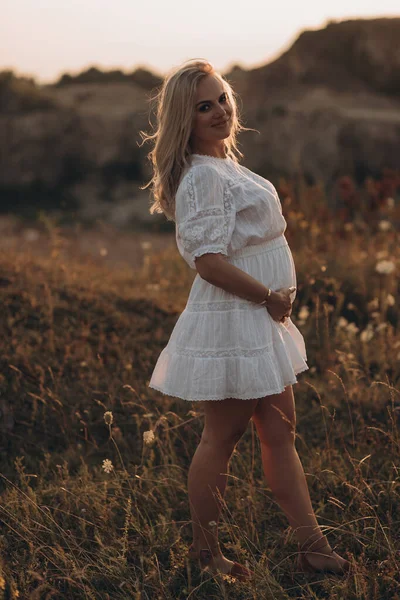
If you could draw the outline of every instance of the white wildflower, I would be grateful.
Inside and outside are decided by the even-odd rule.
[[[103,462],[102,466],[103,470],[107,473],[110,473],[113,469],[114,468],[111,460],[107,459],[106,458]]]
[[[387,304],[390,306],[394,306],[395,304],[395,299],[393,295],[389,293],[387,296]]]
[[[104,414],[104,420],[107,425],[111,425],[113,422],[113,413],[110,411],[106,411]]]
[[[337,327],[340,328],[345,328],[348,324],[348,322],[346,318],[342,317],[341,316],[338,320]]]
[[[142,249],[146,251],[147,250],[148,250],[152,247],[152,243],[149,241],[142,241],[141,244]]]
[[[150,430],[143,432],[143,442],[147,445],[152,445],[155,440],[155,438],[153,430]]]
[[[216,527],[217,525],[218,524],[214,521],[211,521],[207,524],[211,527]]]
[[[388,199],[387,197],[386,203],[389,208],[394,208],[395,204],[395,200],[391,197],[389,197]]]
[[[386,220],[381,220],[379,223],[379,229],[382,231],[388,231],[390,228],[391,230],[391,225],[390,221]]]
[[[376,264],[376,271],[381,274],[388,274],[392,273],[395,268],[395,265],[392,261],[388,260],[382,260]]]
[[[360,335],[360,340],[365,343],[370,341],[373,338],[374,334],[371,324],[368,324],[366,328],[366,329],[363,330]]]
[[[349,333],[353,335],[359,331],[359,328],[352,322],[353,323],[349,323],[346,328]]]
[[[388,325],[386,322],[384,322],[380,323],[380,324],[376,326],[376,331],[380,331],[386,329]]]
[[[307,305],[304,305],[300,308],[299,313],[299,319],[306,321],[309,315],[309,309]]]

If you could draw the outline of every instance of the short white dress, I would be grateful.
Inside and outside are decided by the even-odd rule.
[[[197,274],[194,279],[185,308],[178,318],[167,345],[159,355],[148,386],[164,394],[190,401],[217,400],[232,398],[249,400],[283,392],[286,386],[297,383],[296,375],[308,369],[304,338],[289,317],[283,324],[274,320],[265,307],[226,291],[206,281]],[[297,285],[294,260],[284,233],[287,226],[277,192],[272,183],[231,159],[192,154],[190,166],[184,170],[176,195],[175,223],[177,247],[183,258],[192,269],[196,269],[194,259],[206,253],[221,253],[227,256],[227,260],[273,290]],[[294,291],[291,296],[292,302],[296,295]]]

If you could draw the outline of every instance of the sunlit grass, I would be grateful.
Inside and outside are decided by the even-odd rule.
[[[59,250],[61,233],[53,233],[50,256],[36,259],[15,250],[0,252],[1,335],[2,343],[0,382],[2,463],[1,474],[0,598],[178,599],[245,598],[259,599],[313,598],[378,600],[399,597],[400,484],[399,389],[400,366],[399,291],[400,244],[396,227],[376,227],[329,218],[323,204],[317,212],[306,209],[314,197],[303,192],[296,202],[281,200],[288,224],[287,237],[296,263],[298,290],[292,316],[306,340],[309,368],[294,387],[297,409],[297,447],[306,473],[316,514],[330,542],[341,554],[352,553],[357,563],[355,575],[347,579],[317,576],[311,578],[295,572],[297,541],[263,477],[258,439],[251,424],[233,454],[220,529],[221,541],[228,557],[245,562],[257,573],[253,584],[236,584],[228,577],[209,578],[185,559],[192,533],[186,487],[187,470],[202,431],[202,415],[195,403],[164,397],[147,387],[154,364],[187,300],[195,272],[189,269],[173,246],[158,254],[152,252],[151,237],[143,248],[145,256],[142,269],[109,268],[88,260],[68,261]]]

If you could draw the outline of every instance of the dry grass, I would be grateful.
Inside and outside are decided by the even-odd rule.
[[[33,256],[14,245],[0,251],[1,337],[2,343],[0,380],[1,422],[1,557],[0,598],[168,599],[244,598],[258,600],[297,598],[362,599],[399,599],[400,481],[399,407],[400,347],[398,299],[400,255],[399,235],[395,229],[373,232],[367,227],[356,228],[325,217],[327,213],[301,210],[302,199],[283,208],[288,222],[287,235],[297,266],[298,292],[292,316],[306,338],[310,370],[301,375],[294,389],[297,406],[297,447],[306,473],[316,514],[330,541],[342,554],[353,553],[357,565],[354,577],[308,577],[295,572],[296,539],[263,478],[258,440],[251,424],[233,455],[220,532],[227,556],[248,562],[257,574],[252,585],[235,584],[227,577],[210,578],[185,561],[191,533],[186,487],[187,470],[202,430],[202,416],[195,404],[163,396],[146,387],[154,364],[185,304],[194,275],[172,246],[153,253],[149,246],[141,268],[103,266],[91,258],[68,258],[61,251],[62,231],[48,231],[49,253]],[[154,431],[154,441],[144,442],[146,431]],[[375,266],[388,270],[394,265],[392,273],[378,273]]]

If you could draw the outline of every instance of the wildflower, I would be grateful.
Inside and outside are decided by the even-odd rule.
[[[391,197],[389,197],[386,202],[388,207],[390,208],[394,208],[395,204],[395,200]]]
[[[142,243],[141,241],[141,246],[143,250],[149,250],[151,248],[152,244],[151,242],[147,241],[143,241]]]
[[[350,334],[354,334],[358,332],[359,330],[359,328],[353,322],[348,324],[346,329]]]
[[[339,328],[343,328],[347,326],[348,325],[348,321],[344,317],[340,317],[338,320],[337,327]]]
[[[143,440],[146,445],[152,445],[155,440],[155,438],[153,430],[150,430],[143,432]]]
[[[395,266],[393,262],[389,260],[383,260],[379,262],[378,262],[376,266],[376,271],[381,274],[388,274],[392,273],[395,268]]]
[[[111,460],[107,459],[106,458],[103,462],[102,466],[103,470],[107,473],[110,473],[113,469],[114,468]]]
[[[193,410],[190,410],[187,414],[187,415],[195,417],[198,417],[200,413],[197,412]]]
[[[350,231],[353,230],[353,223],[349,222],[348,222],[344,224],[344,228],[346,231]]]
[[[367,328],[362,331],[360,335],[360,340],[365,343],[370,341],[373,338],[374,334],[371,324],[368,324]]]
[[[382,231],[388,231],[391,227],[391,225],[390,221],[386,220],[381,220],[379,223],[379,229]]]
[[[380,331],[387,328],[388,324],[385,322],[383,322],[376,326],[376,331]]]
[[[99,252],[101,256],[107,256],[108,252],[108,250],[107,249],[103,247],[104,248],[101,248]]]
[[[303,305],[300,309],[299,314],[299,319],[306,321],[309,315],[309,309],[307,305]]]
[[[395,299],[393,295],[389,293],[387,296],[387,304],[390,306],[394,306],[395,304]]]
[[[107,425],[111,425],[113,422],[113,413],[110,411],[106,411],[104,414],[104,420]]]
[[[349,303],[348,302],[347,307],[350,310],[354,310],[356,308],[354,304],[353,303]]]
[[[207,524],[211,527],[216,527],[217,525],[217,523],[216,522],[212,520],[213,521],[211,521]]]
[[[376,256],[377,260],[381,260],[387,257],[388,253],[388,251],[386,250],[381,250],[376,253]]]

